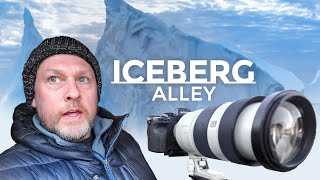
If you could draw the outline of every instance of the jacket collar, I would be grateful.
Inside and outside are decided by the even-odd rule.
[[[15,108],[13,116],[13,124],[11,130],[11,136],[15,142],[26,146],[34,150],[56,157],[66,159],[86,159],[89,157],[83,153],[88,154],[89,149],[84,147],[82,144],[67,142],[60,138],[54,137],[43,132],[49,132],[42,128],[37,127],[37,122],[34,122],[33,117],[36,113],[36,109],[26,103],[22,103]],[[107,110],[99,106],[96,121],[93,128],[96,136],[92,147],[94,151],[97,151],[100,155],[104,156],[108,156],[110,151],[112,151],[114,142],[116,141],[122,129],[122,122],[127,115],[123,116],[115,116]],[[107,155],[105,153],[107,149]]]
[[[111,126],[113,122],[113,120],[99,117],[100,116],[96,116],[94,120],[93,130],[95,137],[92,147],[92,151],[93,150],[97,152],[104,157],[105,155],[105,149],[102,142],[101,137]],[[68,147],[73,147],[86,148],[83,144],[79,143],[70,142],[63,139],[57,135],[53,133],[50,132],[44,128],[42,126],[40,122],[40,117],[36,114],[35,114],[32,119],[33,123],[38,131],[50,138],[54,140],[55,143],[61,146]]]

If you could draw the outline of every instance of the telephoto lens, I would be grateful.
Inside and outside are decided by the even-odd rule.
[[[266,168],[273,170],[282,172],[289,171],[295,168],[304,161],[312,148],[316,132],[316,120],[315,113],[311,104],[301,93],[293,90],[288,90],[275,93],[265,97],[259,96],[226,103],[220,105],[186,113],[176,123],[173,130],[174,138],[181,149],[189,154],[227,161],[251,166],[262,165]]]

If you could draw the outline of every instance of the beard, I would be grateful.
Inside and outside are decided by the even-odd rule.
[[[77,102],[73,102],[69,104],[68,104],[64,107],[60,108],[57,113],[47,112],[41,105],[37,107],[37,111],[39,115],[41,125],[48,131],[57,135],[63,139],[70,142],[79,142],[83,140],[87,135],[91,133],[91,130],[93,126],[93,122],[96,115],[96,110],[93,112],[89,113],[87,109],[81,104]],[[74,108],[78,109],[82,111],[82,117],[81,121],[77,121],[65,122],[62,121],[63,114],[70,109],[74,109]]]

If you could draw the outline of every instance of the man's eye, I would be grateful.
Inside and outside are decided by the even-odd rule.
[[[55,83],[59,82],[59,78],[56,76],[52,76],[49,78],[50,82]]]
[[[89,80],[85,77],[80,77],[79,80],[81,83],[86,82]]]

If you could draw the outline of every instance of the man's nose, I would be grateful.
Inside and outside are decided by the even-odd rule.
[[[76,100],[80,98],[80,91],[78,86],[77,85],[76,81],[72,80],[68,80],[70,81],[67,81],[66,86],[65,101]]]

